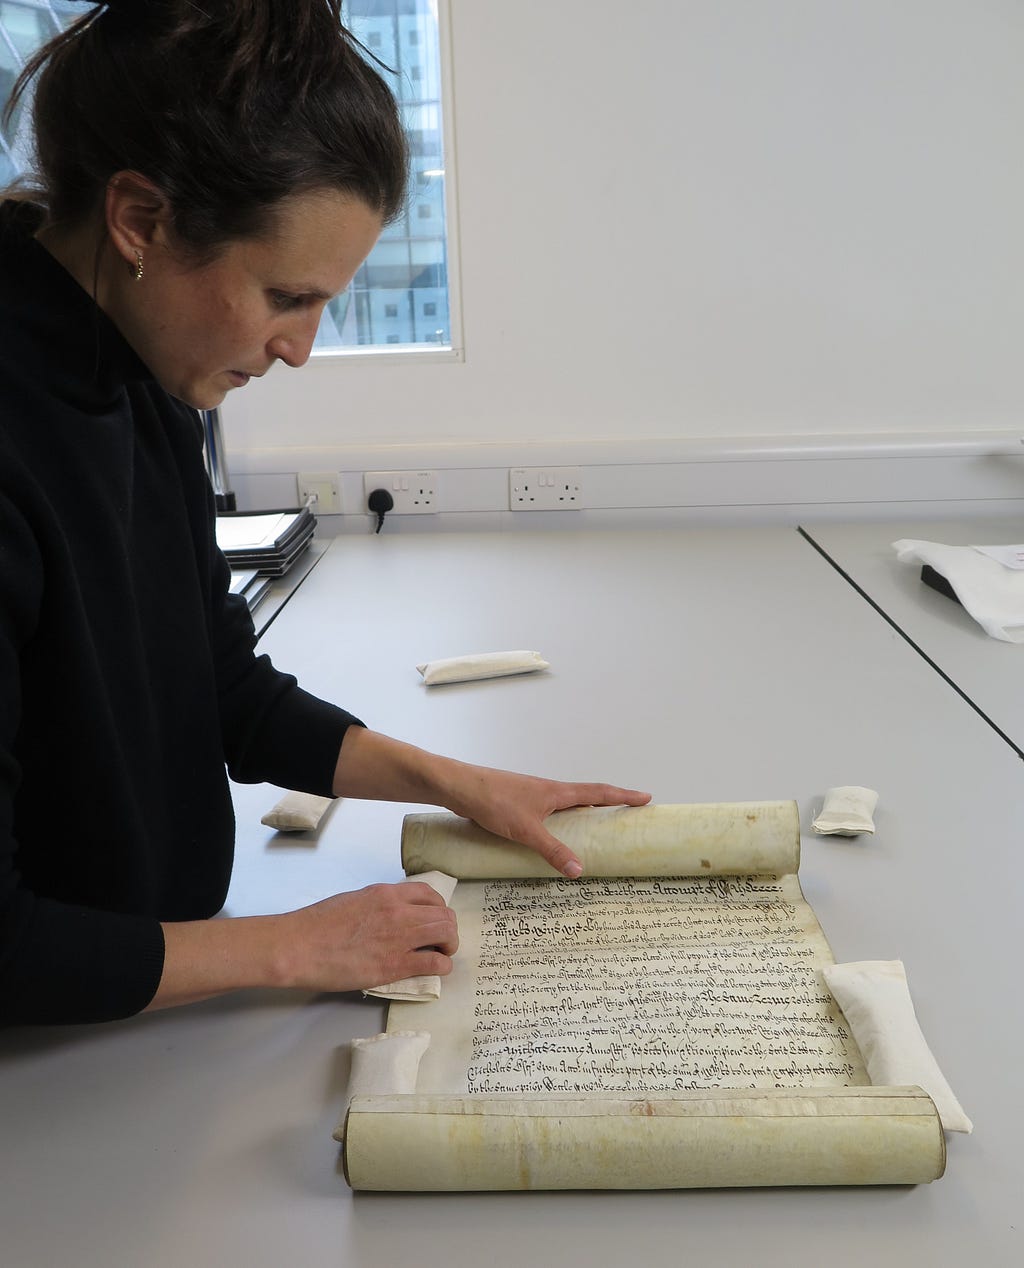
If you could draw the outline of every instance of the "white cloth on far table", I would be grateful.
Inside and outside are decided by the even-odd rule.
[[[1007,567],[972,546],[953,546],[921,540],[902,539],[892,543],[901,561],[927,564],[948,581],[964,609],[992,638],[1013,643],[1024,643],[1024,571]]]

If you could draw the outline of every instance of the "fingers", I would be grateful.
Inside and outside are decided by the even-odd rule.
[[[453,957],[459,946],[456,917],[450,908],[442,904],[440,909],[432,905],[422,906],[418,910],[437,912],[433,918],[420,917],[418,921],[402,931],[400,944],[409,948],[396,952],[392,962],[394,966],[389,975],[389,980],[395,981],[416,976],[447,976],[453,969]]]
[[[588,806],[643,806],[651,801],[651,793],[602,783],[566,783],[486,768],[456,764],[454,769],[458,777],[442,802],[457,814],[465,816],[496,835],[524,845],[536,851],[557,871],[570,878],[578,878],[584,870],[574,852],[548,832],[543,822],[555,811]]]
[[[450,957],[458,950],[459,940],[455,915],[450,909],[445,908],[443,916],[429,923],[423,923],[410,929],[409,938],[415,950],[436,949]]]
[[[396,887],[399,899],[408,901],[409,937],[417,950],[439,950],[449,958],[457,951],[459,943],[456,917],[441,895],[428,884],[423,882],[407,881]]]
[[[653,797],[650,792],[617,788],[610,790],[616,795],[617,801],[603,804],[623,804],[633,806],[647,805]]]
[[[582,875],[583,867],[578,857],[569,847],[549,833],[542,826],[532,832],[520,834],[521,843],[536,851],[556,870],[570,879],[576,879]]]
[[[428,884],[421,882],[404,882],[399,884],[370,886],[364,893],[371,894],[381,905],[382,935],[392,938],[400,950],[414,951],[426,948],[436,948],[450,957],[457,950],[459,943],[455,913],[447,905],[442,897]]]
[[[575,784],[565,786],[567,790],[565,800],[557,807],[562,809],[578,806],[612,806],[619,805],[640,806],[651,802],[651,793],[628,789],[606,784]]]
[[[282,984],[329,990],[365,989],[416,975],[446,975],[452,971],[451,957],[458,951],[459,941],[456,916],[439,894],[424,882],[373,885],[359,891],[337,895],[282,918],[288,936],[282,954],[284,963]]]
[[[626,789],[606,784],[564,785],[565,792],[551,809],[557,810],[586,806],[646,805],[651,799],[651,794],[643,791]],[[536,834],[532,834],[530,839],[523,838],[523,843],[538,851],[557,871],[571,879],[575,879],[582,875],[584,869],[577,855],[567,846],[542,828]]]
[[[433,905],[446,908],[447,904],[441,894],[425,882],[408,880],[401,883],[403,897],[407,897],[412,901],[427,905]]]
[[[424,948],[411,954],[407,965],[400,971],[396,973],[393,980],[398,981],[409,977],[432,976],[446,976],[450,974],[454,966],[452,958],[442,952],[432,948]]]

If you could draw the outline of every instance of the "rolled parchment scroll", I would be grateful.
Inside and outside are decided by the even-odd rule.
[[[788,1185],[915,1184],[941,1177],[946,1160],[942,1127],[933,1102],[918,1086],[871,1087],[852,1038],[819,976],[833,961],[825,937],[798,888],[799,822],[795,802],[745,803],[578,809],[551,815],[547,826],[580,855],[591,881],[567,882],[538,857],[451,815],[419,814],[405,818],[402,854],[407,872],[440,870],[461,880],[453,898],[464,943],[438,1000],[390,1006],[388,1031],[429,1033],[432,1039],[415,1071],[350,1087],[351,1100],[336,1133],[352,1188],[387,1191],[682,1188]],[[363,1055],[375,1070],[392,1061],[389,1042],[378,1042]],[[645,1044],[660,1056],[646,1069]],[[687,878],[671,889],[663,877]],[[627,1000],[622,990],[648,993]]]
[[[588,807],[555,812],[546,821],[547,829],[580,857],[585,875],[593,877],[630,875],[641,876],[791,874],[798,872],[800,853],[799,813],[795,801],[708,803],[635,807]],[[558,875],[540,856],[527,848],[511,844],[464,819],[443,812],[406,815],[402,833],[402,863],[408,874],[437,870],[462,879],[526,878]]]
[[[932,1101],[918,1088],[850,1088],[800,1090],[737,1090],[682,1092],[670,1097],[616,1099],[453,1096],[383,1096],[355,1098],[347,1117],[344,1158],[346,1177],[354,1190],[439,1191],[677,1188],[761,1186],[916,1184],[940,1178],[945,1166],[945,1141]]]

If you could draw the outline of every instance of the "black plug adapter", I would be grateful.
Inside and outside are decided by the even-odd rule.
[[[392,495],[386,489],[378,488],[370,493],[367,504],[369,510],[377,516],[377,524],[375,532],[379,534],[384,523],[385,515],[393,509],[394,503]]]

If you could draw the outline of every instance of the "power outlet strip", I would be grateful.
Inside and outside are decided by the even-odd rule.
[[[511,510],[580,510],[583,504],[582,485],[582,467],[570,467],[509,469],[509,506]]]
[[[394,504],[390,514],[412,514],[433,513],[438,510],[437,503],[438,478],[436,471],[380,471],[364,473],[364,506],[371,493],[378,489],[384,489],[391,495]]]

